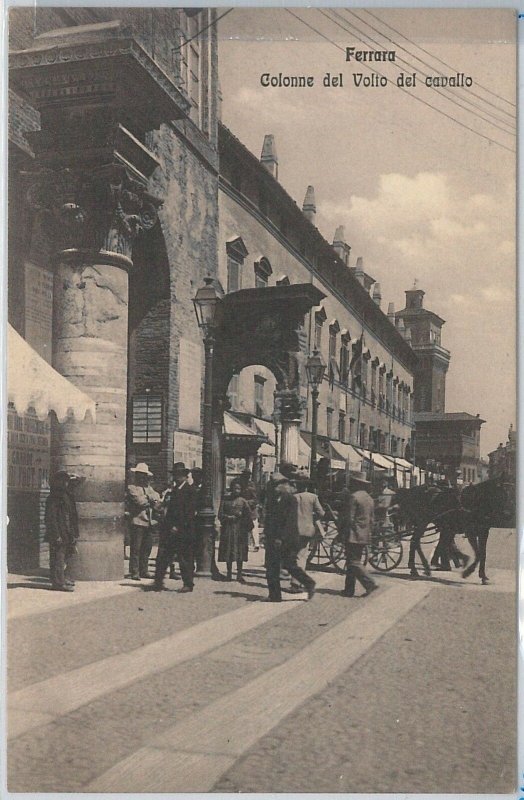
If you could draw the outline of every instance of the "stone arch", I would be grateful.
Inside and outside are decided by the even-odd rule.
[[[310,284],[296,284],[288,286],[276,286],[263,289],[246,289],[225,296],[220,303],[217,322],[217,331],[213,357],[213,429],[214,489],[215,504],[220,494],[220,486],[223,458],[220,450],[224,411],[227,406],[226,393],[232,376],[248,366],[263,365],[275,376],[277,398],[282,429],[282,449],[285,459],[293,461],[292,452],[296,445],[297,457],[294,462],[298,462],[298,439],[302,414],[300,387],[304,356],[300,349],[299,331],[309,310],[318,304],[324,296],[320,290]]]

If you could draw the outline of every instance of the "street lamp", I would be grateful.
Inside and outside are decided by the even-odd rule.
[[[308,357],[305,367],[308,381],[311,387],[312,401],[312,420],[311,443],[311,459],[310,476],[313,481],[316,474],[317,444],[318,410],[319,403],[318,402],[319,389],[324,377],[326,366],[319,351],[315,348],[312,354]]]
[[[202,551],[197,556],[197,566],[199,574],[208,576],[212,574],[214,563],[215,517],[213,506],[212,485],[212,417],[213,389],[213,357],[216,329],[216,312],[222,296],[215,287],[213,278],[207,277],[205,281],[205,285],[199,288],[193,300],[198,326],[202,332],[205,352],[204,397],[203,441],[202,452],[202,486],[197,518],[202,537]]]

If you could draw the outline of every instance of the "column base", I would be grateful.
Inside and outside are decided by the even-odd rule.
[[[78,553],[72,558],[71,569],[74,579],[78,581],[112,581],[121,580],[124,576],[124,541],[117,536],[112,539],[101,541],[85,540],[77,542]]]

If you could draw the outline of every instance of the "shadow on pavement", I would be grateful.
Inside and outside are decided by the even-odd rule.
[[[15,582],[7,582],[7,589],[22,588],[43,590],[48,591],[52,591],[53,589],[52,585],[48,582],[43,583],[41,579],[34,580],[29,579],[25,581]]]
[[[259,595],[255,595],[237,591],[233,591],[220,590],[218,591],[212,592],[217,595],[227,595],[236,598],[242,598],[249,602],[259,602],[265,599],[265,598]]]

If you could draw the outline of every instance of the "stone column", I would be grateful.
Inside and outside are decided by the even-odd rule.
[[[281,460],[298,466],[299,456],[299,443],[301,420],[283,420],[281,434]]]
[[[128,271],[132,269],[131,246],[137,233],[152,226],[156,220],[155,206],[146,199],[143,188],[132,181],[122,167],[115,165],[85,174],[51,174],[39,185],[40,197],[45,190],[57,247],[55,259],[53,324],[53,367],[97,402],[97,421],[72,419],[54,426],[52,444],[52,469],[74,472],[83,479],[75,491],[79,516],[80,537],[75,567],[76,578],[80,580],[114,580],[123,577],[126,420],[127,406],[128,299]]]
[[[299,448],[301,421],[302,414],[300,398],[295,390],[282,390],[275,393],[279,399],[280,405],[280,420],[281,424],[280,445],[280,462],[287,462],[298,466],[299,458]]]

